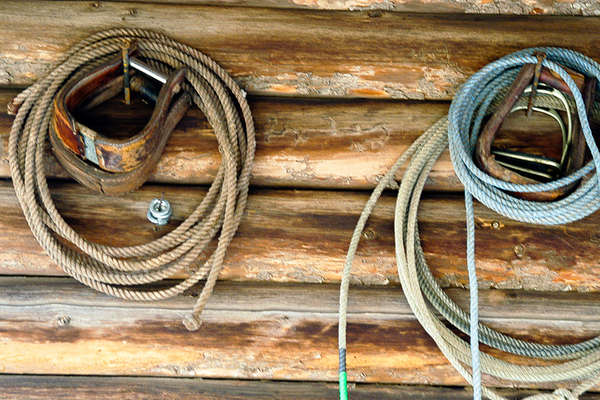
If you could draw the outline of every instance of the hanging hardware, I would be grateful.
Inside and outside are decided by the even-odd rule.
[[[165,200],[163,195],[160,199],[156,198],[151,201],[147,213],[147,219],[157,227],[166,225],[172,215],[172,208],[169,201]]]

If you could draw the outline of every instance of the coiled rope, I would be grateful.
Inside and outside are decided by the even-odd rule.
[[[179,294],[206,278],[206,282],[190,314],[183,320],[186,327],[192,331],[200,326],[199,316],[213,290],[222,267],[226,250],[237,229],[246,206],[250,173],[255,151],[255,134],[252,116],[244,92],[217,63],[197,50],[173,40],[162,34],[146,30],[118,28],[96,33],[73,47],[60,59],[48,75],[18,95],[9,106],[9,112],[16,113],[9,140],[9,157],[12,179],[17,197],[34,236],[50,257],[75,279],[103,293],[130,300],[149,301],[165,299]],[[57,210],[49,192],[44,170],[44,155],[51,115],[51,105],[58,91],[65,82],[76,74],[87,73],[115,56],[133,40],[137,43],[140,57],[164,74],[182,67],[187,67],[185,88],[190,94],[194,103],[206,116],[216,135],[222,160],[215,178],[206,195],[197,207],[177,228],[158,239],[142,245],[119,247],[103,245],[87,240],[70,227]],[[131,287],[156,282],[172,276],[179,271],[191,271],[188,278],[168,288],[152,290],[146,287]],[[208,257],[204,252],[213,240],[217,241],[216,249]]]
[[[505,398],[481,384],[481,373],[516,382],[542,382],[579,381],[572,391],[561,387],[552,393],[534,395],[527,398],[555,400],[574,399],[600,381],[600,337],[572,345],[544,345],[511,338],[478,322],[478,312],[473,197],[499,214],[524,222],[551,225],[568,223],[588,216],[600,208],[600,154],[593,138],[582,98],[574,82],[558,63],[592,77],[600,78],[600,65],[591,59],[571,50],[556,48],[533,48],[510,54],[488,65],[468,79],[453,99],[448,116],[441,119],[416,140],[396,162],[375,188],[364,208],[353,233],[344,267],[340,291],[339,331],[340,373],[340,399],[347,399],[345,359],[346,351],[346,317],[350,272],[358,244],[366,222],[383,190],[387,187],[398,189],[394,218],[395,252],[399,276],[405,296],[417,318],[450,362],[474,388],[474,399],[480,399],[482,394],[493,400]],[[577,172],[552,182],[532,185],[517,185],[493,178],[482,171],[474,163],[472,157],[483,119],[495,110],[523,64],[537,64],[534,52],[544,52],[547,56],[542,64],[559,74],[574,94],[570,108],[576,108],[585,139],[593,160]],[[418,206],[425,182],[434,164],[448,145],[454,168],[464,186],[467,230],[467,261],[470,295],[470,315],[461,310],[441,289],[428,268],[420,242],[417,219]],[[554,202],[535,202],[519,199],[506,192],[550,191],[581,179],[583,183],[569,196]],[[479,351],[479,342],[513,354],[562,362],[542,366],[513,364]],[[550,96],[537,95],[535,105],[564,110],[564,106]],[[436,312],[460,330],[470,334],[470,344],[466,342],[440,321]],[[394,181],[395,174],[404,163],[409,163],[399,186]],[[600,121],[600,104],[594,103],[590,117]],[[526,104],[527,99],[520,99],[518,105]]]

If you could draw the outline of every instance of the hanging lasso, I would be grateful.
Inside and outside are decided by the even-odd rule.
[[[529,398],[555,400],[574,399],[598,382],[600,371],[600,336],[575,345],[542,345],[512,338],[478,323],[477,284],[475,266],[475,235],[473,197],[500,214],[521,221],[540,224],[563,224],[586,217],[600,208],[600,154],[591,133],[582,97],[574,82],[557,62],[591,77],[600,78],[600,65],[579,53],[563,49],[544,48],[525,50],[505,57],[485,67],[470,78],[461,88],[453,100],[448,116],[443,118],[426,131],[398,160],[376,187],[362,212],[351,240],[343,273],[340,291],[339,338],[340,366],[340,399],[347,399],[345,358],[346,354],[346,317],[350,272],[356,249],[367,220],[383,190],[388,186],[398,188],[394,220],[395,230],[395,250],[399,276],[405,296],[417,318],[451,363],[474,388],[474,399],[480,399],[482,394],[491,399],[505,399],[481,384],[481,372],[506,380],[537,383],[575,380],[581,383],[571,390],[561,388],[552,393],[534,395]],[[593,159],[588,165],[568,176],[548,183],[528,185],[517,185],[494,178],[484,173],[473,163],[473,153],[484,116],[489,115],[505,94],[521,66],[539,62],[533,54],[542,51],[548,56],[543,65],[560,75],[574,95],[570,109],[576,109],[586,142]],[[424,185],[432,167],[449,144],[455,172],[465,187],[465,201],[467,216],[467,257],[471,299],[469,316],[443,292],[429,270],[420,242],[417,220],[417,211]],[[520,199],[506,192],[547,191],[576,182],[586,175],[591,175],[572,193],[561,200],[550,202],[535,202]],[[480,342],[513,354],[551,360],[564,360],[560,363],[544,366],[513,364],[479,351]],[[564,106],[550,96],[538,95],[535,104],[564,110]],[[470,345],[438,319],[437,312],[460,330],[470,334]],[[396,173],[404,163],[409,163],[399,188],[393,180]],[[595,102],[590,117],[600,121],[600,109]]]
[[[211,294],[222,266],[226,251],[237,229],[246,206],[250,173],[255,151],[255,135],[252,117],[244,92],[222,68],[211,59],[195,49],[175,41],[161,34],[141,29],[113,29],[95,34],[70,49],[58,62],[48,75],[18,95],[9,106],[9,112],[16,113],[9,140],[9,160],[14,187],[27,221],[35,237],[51,258],[75,279],[99,291],[125,299],[144,301],[159,300],[176,296],[205,278],[206,282],[191,313],[184,321],[189,330],[198,329],[200,322],[198,317]],[[124,247],[107,246],[86,240],[69,226],[57,210],[49,192],[44,170],[44,148],[47,141],[53,99],[62,86],[75,75],[88,72],[121,52],[122,48],[132,42],[136,42],[141,57],[154,68],[166,74],[183,66],[187,69],[184,87],[191,97],[194,104],[205,114],[216,135],[222,160],[214,181],[204,198],[191,214],[176,229],[147,244]],[[188,278],[166,289],[134,288],[130,286],[147,284],[171,277],[179,271],[191,271]],[[216,249],[204,260],[204,252],[212,241],[217,241]]]

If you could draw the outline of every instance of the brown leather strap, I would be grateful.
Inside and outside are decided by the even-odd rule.
[[[569,88],[566,83],[560,77],[557,73],[544,67],[541,72],[540,81],[561,91],[565,93],[570,95],[572,94]],[[562,67],[570,76],[574,81],[577,87],[582,91],[586,80],[585,76],[573,70],[563,66]]]
[[[499,179],[516,184],[534,184],[539,182],[531,178],[519,174],[499,164],[492,153],[492,145],[502,123],[524,91],[531,83],[534,77],[535,69],[535,64],[526,64],[521,69],[518,75],[515,79],[502,103],[485,125],[477,141],[475,153],[475,160],[482,170]],[[573,137],[570,149],[569,161],[562,175],[566,175],[584,166],[585,141],[577,115],[573,117]],[[539,201],[551,201],[560,197],[572,190],[575,185],[569,185],[553,191],[529,193],[512,193],[517,196],[525,199]],[[571,75],[580,89],[586,102],[588,108],[593,99],[596,80],[585,78],[581,75],[574,72]],[[568,94],[572,94],[564,82],[549,70],[543,67],[539,81]]]
[[[107,138],[75,121],[70,112],[78,107],[90,108],[112,97],[122,89],[123,75],[119,76],[120,61],[115,60],[98,68],[85,77],[75,77],[60,90],[53,105],[53,114],[49,135],[54,153],[61,164],[78,182],[94,190],[109,194],[118,194],[134,190],[143,184],[154,168],[162,153],[170,134],[189,108],[191,101],[189,94],[184,93],[176,98],[176,94],[180,92],[185,76],[185,69],[179,69],[170,76],[159,91],[151,118],[142,131],[130,138],[122,140]],[[140,83],[141,76],[135,82]]]
[[[71,112],[93,97],[98,98],[104,98],[103,94],[110,93],[119,77],[122,79],[122,59],[116,59],[99,67],[88,75],[80,79],[72,79],[58,93],[55,100],[53,110],[53,126],[59,140],[74,153],[106,171],[115,172],[128,172],[140,167],[143,162],[156,150],[160,135],[165,134],[162,127],[166,119],[169,107],[176,93],[180,90],[185,74],[184,70],[178,70],[170,77],[162,88],[155,105],[154,111],[149,121],[142,131],[128,139],[116,139],[108,138],[77,122]]]
[[[563,175],[567,175],[581,168],[584,164],[586,160],[586,151],[587,147],[581,124],[576,113],[573,119],[574,127],[573,139],[571,145],[571,156]],[[589,115],[591,111],[591,107],[595,97],[595,91],[598,79],[586,77],[581,89],[584,102],[586,109],[586,114]],[[587,161],[591,160],[591,154],[588,154]]]
[[[54,153],[61,164],[73,178],[88,188],[107,194],[116,194],[125,193],[139,188],[147,179],[153,170],[161,156],[171,132],[187,111],[191,103],[189,94],[185,93],[175,101],[168,114],[162,127],[163,134],[159,136],[159,141],[152,152],[136,169],[123,173],[113,173],[105,171],[86,162],[64,145],[58,136],[53,124],[50,130],[50,139]]]

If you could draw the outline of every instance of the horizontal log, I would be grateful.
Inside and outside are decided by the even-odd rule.
[[[301,8],[325,10],[379,10],[420,13],[458,13],[491,14],[525,15],[529,14],[564,15],[580,15],[595,16],[600,15],[600,5],[583,0],[556,1],[534,0],[504,0],[488,1],[482,0],[478,1],[460,0],[141,0],[142,2],[155,3],[191,4],[210,5],[224,5],[254,7],[285,8]]]
[[[600,26],[595,18],[577,17],[483,16],[467,14],[416,15],[388,12],[344,12],[135,3],[87,2],[2,1],[0,8],[0,84],[9,85],[29,84],[44,74],[53,62],[73,44],[96,31],[119,26],[158,29],[205,52],[230,72],[249,93],[304,96],[367,97],[425,99],[450,99],[467,77],[491,61],[513,51],[532,46],[547,45],[572,48],[594,58],[600,54],[595,38],[600,32]]]
[[[3,389],[0,400],[43,400],[57,398],[77,393],[77,398],[83,400],[121,400],[125,398],[133,400],[266,400],[279,399],[302,400],[324,400],[336,398],[338,388],[334,384],[318,382],[294,382],[213,380],[209,379],[124,377],[70,376],[43,376],[6,375],[0,377],[0,385]],[[414,399],[425,400],[472,400],[472,392],[468,389],[456,387],[410,386],[362,384],[350,384],[350,394],[352,399],[361,400],[377,399],[384,400],[410,400]],[[518,392],[519,398],[541,392],[530,390],[510,391],[503,389],[500,393],[514,395]],[[579,398],[586,400],[599,400],[600,395],[596,393],[587,393]]]
[[[359,215],[369,195],[365,193],[322,191],[280,191],[258,190],[251,193],[247,210],[237,234],[229,248],[221,278],[227,280],[263,280],[283,282],[338,282],[350,238]],[[480,205],[476,205],[477,268],[480,287],[591,291],[600,291],[600,262],[597,256],[599,214],[565,226],[544,226],[519,223],[500,216]],[[143,243],[161,235],[178,224],[190,213],[205,193],[205,189],[173,186],[144,186],[141,190],[122,197],[101,196],[75,184],[56,184],[51,189],[58,208],[72,226],[90,240],[113,245],[129,245]],[[465,216],[462,196],[436,197],[422,201],[419,217],[423,245],[430,267],[443,286],[468,286],[465,255]],[[30,232],[9,182],[0,183],[0,254],[0,273],[14,275],[63,275],[60,269],[47,257]],[[384,285],[398,282],[394,253],[393,224],[394,194],[383,195],[365,230],[353,270],[354,283]],[[156,232],[146,218],[148,201],[164,192],[174,209],[173,219],[166,229]]]
[[[337,324],[338,286],[318,285],[220,284],[203,314],[203,325],[199,332],[189,333],[180,321],[194,299],[188,295],[150,304],[121,301],[91,291],[70,280],[44,278],[2,278],[0,282],[0,349],[3,355],[0,361],[0,372],[15,374],[71,374],[163,376],[323,381],[335,381],[337,374]],[[351,290],[348,321],[348,366],[350,381],[445,385],[464,385],[463,381],[446,360],[415,319],[398,289],[363,288]],[[481,291],[481,319],[491,326],[512,335],[548,343],[573,343],[600,333],[597,311],[600,295],[527,293],[516,291]],[[449,293],[464,306],[468,300],[466,291],[457,288]],[[489,384],[504,386],[504,382],[485,378]],[[514,356],[504,355],[504,359],[516,361]],[[537,387],[535,383],[523,387]]]
[[[414,140],[447,112],[448,103],[426,102],[356,100],[350,101],[277,99],[259,98],[250,99],[257,132],[257,148],[252,185],[285,187],[362,189],[372,188],[398,157]],[[205,184],[212,182],[220,161],[216,139],[204,116],[197,109],[189,112],[174,132],[150,181],[165,183]],[[526,152],[531,152],[560,158],[560,135],[553,120],[535,113],[528,121],[523,113],[508,118],[497,141],[499,145]],[[80,116],[80,120],[100,132],[109,135],[137,132],[147,121],[149,109],[141,105],[125,107],[116,100]],[[454,173],[448,152],[445,152],[430,175],[426,190],[459,191],[463,188]],[[9,133],[13,118],[6,114],[6,105],[18,92],[14,90],[0,90],[0,176],[10,177],[7,149]],[[54,177],[67,177],[66,173],[52,156],[47,156],[46,173]]]

